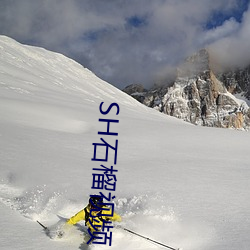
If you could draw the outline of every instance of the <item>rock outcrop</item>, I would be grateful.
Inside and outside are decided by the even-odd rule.
[[[197,125],[228,128],[243,129],[248,129],[250,126],[250,109],[245,101],[237,98],[232,94],[241,93],[246,97],[250,96],[249,85],[249,73],[250,69],[243,71],[228,72],[216,76],[211,68],[209,54],[207,50],[203,49],[194,55],[188,58],[177,70],[177,76],[171,87],[167,86],[155,87],[148,91],[144,90],[142,86],[129,94],[134,97],[139,101],[148,106],[156,109],[168,115],[174,116]],[[133,89],[131,84],[130,89]]]

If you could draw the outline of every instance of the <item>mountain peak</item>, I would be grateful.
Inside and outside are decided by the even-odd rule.
[[[210,57],[209,53],[207,49],[201,49],[196,53],[189,57],[178,67],[177,72],[177,76],[180,77],[192,77],[203,74],[210,70]]]
[[[189,57],[181,64],[177,70],[177,77],[171,86],[157,87],[145,93],[140,93],[140,99],[135,98],[150,107],[152,107],[168,115],[177,117],[193,124],[206,126],[243,129],[248,129],[250,126],[250,109],[245,101],[235,97],[230,89],[234,90],[236,85],[242,86],[241,91],[250,77],[248,71],[244,71],[237,74],[228,74],[221,77],[214,73],[211,55],[207,49],[201,49],[201,50]],[[234,75],[235,80],[233,80],[233,75]]]

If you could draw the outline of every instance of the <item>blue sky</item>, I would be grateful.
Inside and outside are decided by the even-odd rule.
[[[20,42],[38,46],[62,53],[76,60],[103,79],[120,88],[132,83],[141,83],[148,87],[157,82],[163,82],[167,80],[170,73],[183,59],[202,48],[209,48],[222,64],[245,64],[250,63],[248,52],[250,48],[250,19],[249,0],[165,0],[64,0],[46,0],[42,1],[24,0],[0,0],[0,34],[9,36]]]
[[[211,15],[211,17],[208,21],[206,25],[206,28],[209,29],[216,28],[217,26],[221,26],[227,20],[228,20],[233,17],[237,22],[241,23],[244,12],[246,12],[248,8],[249,2],[249,0],[239,0],[238,3],[237,7],[232,9],[229,13],[224,13],[223,10],[218,10],[214,11]]]

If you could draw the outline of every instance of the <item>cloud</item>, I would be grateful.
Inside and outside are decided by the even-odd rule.
[[[235,0],[199,0],[184,0],[180,1],[170,0],[126,0],[74,0],[70,1],[64,0],[51,0],[37,1],[29,0],[15,1],[1,0],[0,5],[0,33],[13,37],[19,41],[44,47],[48,49],[60,52],[78,61],[102,78],[121,88],[131,83],[142,83],[147,87],[157,81],[166,79],[166,73],[187,56],[199,49],[213,44],[214,51],[220,52],[223,46],[234,47],[239,39],[244,43],[244,39],[249,39],[249,33],[247,23],[249,19],[245,13],[242,23],[233,18],[228,18],[222,23],[209,30],[205,27],[215,13],[228,17],[233,16],[234,11],[239,9],[239,1]],[[237,39],[232,35],[237,34]],[[247,43],[242,47],[247,48]]]
[[[239,30],[240,26],[240,25],[233,17],[228,20],[225,20],[223,24],[222,25],[212,29],[204,31],[204,32],[200,39],[200,43],[203,44],[210,44],[214,42],[218,41],[224,38],[236,33]]]
[[[244,67],[250,64],[250,57],[249,53],[250,49],[250,9],[244,13],[241,23],[238,23],[238,27],[224,37],[220,39],[215,40],[214,42],[210,44],[210,50],[213,54],[217,63],[225,66],[226,67]],[[219,28],[222,29],[227,29],[226,24]]]

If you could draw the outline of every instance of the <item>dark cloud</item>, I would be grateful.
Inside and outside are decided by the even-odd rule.
[[[165,79],[167,73],[181,60],[198,49],[211,45],[215,54],[221,53],[220,57],[227,62],[231,60],[225,48],[231,49],[241,45],[243,55],[245,48],[249,50],[248,43],[250,34],[249,29],[249,14],[247,10],[241,20],[239,13],[243,7],[242,1],[234,0],[199,0],[185,0],[181,1],[169,0],[74,0],[46,0],[42,1],[24,0],[0,0],[0,33],[14,38],[21,42],[41,46],[51,50],[60,52],[78,61],[102,78],[121,88],[131,83],[142,83],[146,86]],[[237,13],[237,17],[233,18],[234,13]],[[217,20],[210,20],[217,16]],[[223,18],[218,18],[221,14]]]

